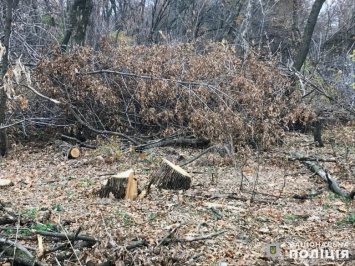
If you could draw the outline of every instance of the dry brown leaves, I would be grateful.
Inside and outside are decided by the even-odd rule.
[[[355,208],[354,202],[341,199],[328,192],[309,200],[299,200],[291,198],[294,194],[308,193],[312,191],[327,190],[327,185],[321,179],[314,177],[301,163],[285,161],[285,152],[293,148],[309,156],[316,155],[326,158],[333,151],[328,139],[335,137],[336,153],[341,155],[345,148],[340,139],[328,130],[325,135],[326,147],[321,149],[313,146],[311,136],[296,134],[289,134],[286,139],[286,147],[275,152],[262,154],[258,157],[251,156],[246,160],[243,170],[245,177],[242,191],[240,191],[240,171],[229,166],[216,166],[202,167],[203,161],[218,155],[212,154],[206,155],[185,169],[190,172],[199,171],[193,177],[192,189],[185,192],[161,191],[154,190],[144,199],[131,202],[96,198],[93,193],[101,186],[100,181],[107,178],[99,174],[123,171],[134,166],[141,188],[147,180],[150,169],[155,162],[148,160],[149,155],[140,157],[138,153],[130,157],[122,156],[120,160],[107,164],[90,151],[85,151],[79,160],[64,161],[60,158],[53,156],[53,150],[18,146],[9,156],[1,161],[0,176],[13,180],[14,186],[0,190],[1,201],[28,220],[39,219],[37,214],[42,209],[52,209],[49,221],[63,227],[66,231],[74,233],[80,225],[84,233],[102,241],[92,249],[79,251],[78,256],[83,263],[90,260],[96,264],[105,261],[107,257],[116,253],[116,263],[134,263],[138,265],[219,265],[222,261],[232,265],[303,265],[352,265],[344,261],[335,261],[324,259],[290,259],[288,253],[291,248],[290,243],[350,242],[349,252],[354,255],[355,249],[352,245],[355,234],[353,229]],[[336,163],[322,163],[339,182],[341,186],[349,191],[354,188],[354,179],[343,177]],[[265,256],[265,246],[272,242],[281,243],[282,257],[272,260]],[[14,238],[14,226],[0,226],[0,235]],[[37,249],[38,245],[37,241],[23,237],[20,232],[19,238],[22,244]],[[147,241],[148,246],[127,250],[122,247],[141,240]],[[353,162],[355,158],[354,143],[349,144],[348,160]],[[43,250],[53,247],[53,239],[43,238]],[[196,241],[190,240],[222,231],[226,232],[207,239]],[[53,253],[42,258],[46,263],[51,264],[57,253]],[[169,239],[180,239],[179,242],[159,243],[174,230]],[[252,202],[250,193],[256,184],[257,192]],[[196,151],[180,150],[188,157]],[[165,149],[154,151],[164,157]],[[213,183],[211,176],[212,171],[218,177]],[[22,224],[20,229],[29,228],[31,224]],[[246,201],[238,200],[227,195],[246,199]],[[78,264],[75,258],[71,258],[73,264]]]
[[[283,124],[293,120],[309,121],[311,111],[306,108],[297,109],[299,97],[296,93],[292,99],[286,99],[284,95],[289,86],[288,81],[282,77],[272,62],[262,62],[251,55],[242,63],[232,47],[213,43],[200,47],[188,44],[141,46],[122,46],[97,52],[87,48],[82,48],[70,53],[55,52],[50,59],[44,60],[38,65],[35,78],[46,94],[63,102],[69,102],[82,115],[84,120],[95,126],[99,124],[106,129],[115,131],[122,130],[134,133],[169,135],[174,133],[193,134],[206,137],[216,142],[231,142],[240,150],[244,145],[265,149],[282,140]]]

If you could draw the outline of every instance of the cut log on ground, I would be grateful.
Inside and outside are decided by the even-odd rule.
[[[176,165],[169,161],[163,158],[160,168],[155,171],[152,177],[150,184],[155,184],[159,188],[177,190],[186,190],[190,188],[191,180],[191,176],[183,169],[180,166]]]
[[[101,197],[109,197],[111,193],[116,199],[129,199],[133,200],[137,198],[138,192],[138,184],[137,180],[134,175],[134,171],[135,170],[131,169],[124,172],[115,175],[109,178],[104,182],[103,187],[96,193]]]
[[[63,156],[68,159],[76,159],[80,157],[80,151],[78,147],[77,146],[73,146],[68,143],[64,141],[58,140],[57,140],[54,142],[55,148],[58,152],[62,153]]]

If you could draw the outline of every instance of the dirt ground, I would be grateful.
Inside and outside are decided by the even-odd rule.
[[[101,182],[108,178],[106,174],[119,172],[133,168],[141,188],[145,185],[153,169],[158,166],[162,157],[172,159],[180,157],[189,158],[200,150],[176,148],[159,148],[148,151],[143,155],[126,152],[109,154],[103,149],[96,150],[82,149],[82,156],[77,160],[67,160],[55,152],[51,146],[33,144],[13,145],[10,154],[0,161],[0,177],[11,179],[15,185],[0,189],[0,202],[15,213],[20,214],[20,225],[10,224],[0,226],[0,236],[18,241],[34,254],[38,251],[38,239],[28,230],[39,229],[73,234],[81,227],[81,233],[101,240],[91,248],[77,249],[74,254],[70,248],[49,253],[40,259],[47,265],[91,265],[98,265],[114,254],[116,265],[355,265],[355,205],[353,200],[340,197],[329,191],[328,186],[323,179],[313,173],[301,162],[288,160],[290,150],[295,150],[308,157],[315,156],[326,160],[334,158],[336,162],[314,162],[329,171],[330,175],[337,180],[342,189],[349,192],[355,189],[355,137],[353,128],[345,128],[340,135],[328,131],[324,136],[325,148],[315,147],[310,134],[288,133],[285,144],[270,152],[254,153],[247,159],[242,167],[235,167],[217,154],[208,154],[183,168],[192,175],[192,188],[186,191],[172,191],[152,189],[146,198],[133,201],[118,200],[113,198],[99,198],[94,194],[101,186]],[[50,249],[63,240],[44,236],[44,249]],[[303,195],[317,192],[323,192],[310,199],[295,199],[294,194]],[[267,256],[265,250],[270,251],[271,242],[280,256]],[[144,239],[146,246],[129,248],[131,244]],[[41,217],[41,213],[50,210],[50,214],[45,218]],[[58,258],[64,254],[68,255],[61,263]],[[316,253],[318,257],[312,258],[306,254]],[[241,171],[245,177],[242,182]]]

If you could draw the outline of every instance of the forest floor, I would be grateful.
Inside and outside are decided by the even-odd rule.
[[[349,192],[355,189],[355,129],[349,127],[336,131],[326,131],[324,135],[325,148],[315,147],[312,135],[287,132],[286,144],[271,151],[252,155],[246,161],[242,169],[245,179],[241,183],[241,170],[235,167],[217,154],[207,154],[183,168],[193,176],[191,189],[184,191],[172,191],[152,189],[146,198],[133,201],[118,200],[113,198],[98,198],[95,193],[109,176],[102,174],[122,172],[133,167],[141,189],[147,183],[150,173],[159,163],[161,157],[169,158],[182,156],[189,159],[200,150],[176,148],[158,148],[147,152],[144,156],[125,152],[107,155],[104,148],[96,150],[82,149],[82,156],[76,160],[66,160],[54,152],[52,146],[39,146],[34,143],[13,146],[8,156],[0,160],[0,178],[10,178],[14,186],[0,189],[0,202],[15,213],[20,214],[21,225],[0,225],[0,237],[15,239],[35,254],[38,249],[38,240],[29,230],[52,230],[73,234],[81,227],[81,233],[101,240],[92,247],[79,250],[73,255],[69,247],[65,253],[69,256],[61,264],[54,258],[64,251],[51,252],[40,259],[47,265],[91,265],[98,265],[113,255],[117,256],[115,265],[355,265],[355,202],[331,193],[323,179],[313,173],[301,162],[287,160],[289,151],[294,150],[306,156],[316,156],[323,159],[335,158],[336,162],[314,162],[329,171],[330,175],[337,180],[342,189]],[[273,258],[267,256],[265,251],[271,243],[278,244],[280,256]],[[53,248],[60,240],[44,236],[44,250]],[[310,199],[295,199],[294,194],[302,195],[322,191],[322,193]],[[146,246],[127,248],[130,244],[146,239]],[[349,259],[336,255],[337,250],[349,252]],[[50,215],[44,219],[39,213],[50,210]],[[308,258],[307,252],[315,255],[317,249],[318,258]],[[298,257],[290,256],[290,250],[296,250]],[[161,242],[165,236],[167,241]]]

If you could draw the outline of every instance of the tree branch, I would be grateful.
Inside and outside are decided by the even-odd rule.
[[[21,86],[25,87],[31,90],[36,94],[41,97],[50,101],[57,104],[60,104],[61,102],[57,100],[50,98],[42,94],[29,85],[25,84],[21,84]]]
[[[110,131],[103,130],[99,130],[94,128],[80,118],[80,116],[74,111],[73,107],[69,104],[65,104],[66,107],[70,112],[78,121],[80,123],[84,126],[88,128],[90,130],[98,134],[102,134],[113,135],[121,137],[126,139],[133,143],[134,145],[138,145],[141,144],[137,141],[126,135],[122,133]]]

